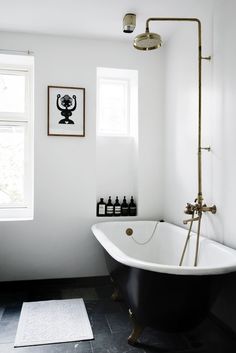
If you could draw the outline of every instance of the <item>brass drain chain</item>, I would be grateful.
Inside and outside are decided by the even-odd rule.
[[[136,240],[133,236],[133,229],[131,228],[127,228],[126,230],[126,234],[127,236],[131,236],[134,242],[138,244],[139,245],[144,245],[150,242],[154,235],[158,224],[160,222],[156,222],[156,223],[153,230],[151,235],[149,239],[144,242],[140,242]]]

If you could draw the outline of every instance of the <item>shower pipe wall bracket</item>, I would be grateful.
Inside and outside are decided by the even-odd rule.
[[[202,60],[206,60],[211,61],[212,60],[212,56],[208,56],[206,57],[201,57]]]
[[[149,32],[149,23],[153,21],[157,21],[161,22],[165,21],[176,22],[193,22],[197,24],[198,32],[198,190],[197,197],[194,204],[187,204],[187,213],[192,215],[192,218],[189,220],[185,220],[184,223],[185,224],[189,222],[190,226],[188,234],[184,248],[179,265],[182,265],[183,260],[187,246],[189,240],[192,227],[194,221],[198,222],[197,232],[197,236],[195,254],[194,266],[197,266],[198,255],[201,225],[202,213],[209,212],[215,215],[216,211],[216,205],[210,207],[204,204],[203,206],[202,180],[202,150],[205,149],[210,151],[210,147],[203,147],[202,144],[202,79],[202,60],[211,60],[211,56],[205,57],[202,56],[202,36],[201,21],[197,18],[189,18],[155,17],[151,17],[146,20],[146,32]],[[194,217],[195,213],[197,217]]]
[[[207,150],[209,153],[211,150],[211,146],[207,146],[205,147],[201,147],[201,150]]]

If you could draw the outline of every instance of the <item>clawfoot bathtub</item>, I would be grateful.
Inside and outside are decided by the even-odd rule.
[[[141,334],[144,327],[148,326],[170,332],[185,331],[199,324],[207,315],[218,294],[224,279],[230,272],[236,271],[236,251],[211,240],[201,237],[198,264],[197,268],[193,266],[196,236],[192,233],[182,267],[178,266],[186,238],[186,230],[165,222],[143,221],[131,222],[104,222],[93,225],[92,230],[95,236],[105,250],[107,267],[113,281],[126,303],[134,323],[134,329],[128,340],[130,344],[135,344]]]

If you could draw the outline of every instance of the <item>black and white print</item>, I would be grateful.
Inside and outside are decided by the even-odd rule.
[[[48,135],[61,136],[85,136],[85,113],[84,109],[85,101],[85,88],[52,86],[48,86]]]

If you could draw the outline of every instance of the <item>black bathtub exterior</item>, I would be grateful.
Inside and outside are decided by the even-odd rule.
[[[127,266],[120,263],[115,260],[104,250],[106,255],[106,261],[109,272],[115,284],[118,288],[125,302],[134,315],[136,323],[142,327],[148,326],[167,332],[175,332],[186,331],[198,325],[208,314],[217,296],[221,287],[223,278],[228,275],[204,275],[199,276],[185,275],[179,275],[160,273]]]

